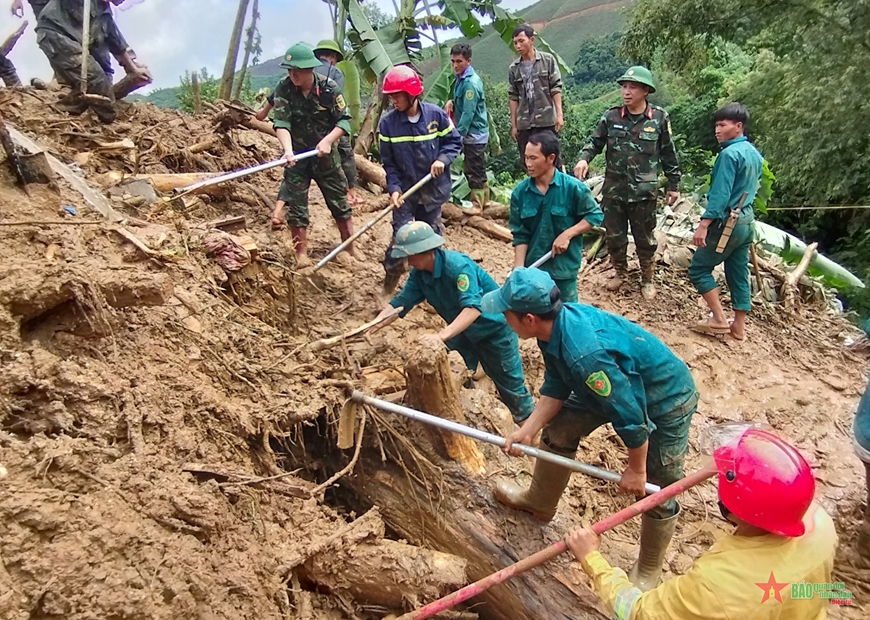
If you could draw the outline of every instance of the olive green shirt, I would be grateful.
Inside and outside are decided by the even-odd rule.
[[[523,58],[518,58],[509,66],[508,85],[508,96],[510,100],[518,102],[516,124],[518,130],[522,131],[537,127],[551,127],[555,125],[556,113],[553,96],[562,92],[562,81],[561,74],[554,55],[536,50],[528,80],[524,75]]]
[[[336,127],[341,128],[348,136],[351,131],[350,121],[351,117],[343,96],[335,82],[314,72],[315,84],[307,96],[286,77],[279,82],[275,89],[272,99],[274,103],[273,122],[275,129],[283,128],[290,131],[294,152],[311,149]]]

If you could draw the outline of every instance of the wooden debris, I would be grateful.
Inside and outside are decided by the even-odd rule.
[[[815,242],[807,246],[800,261],[793,271],[787,274],[783,285],[784,291],[783,295],[786,308],[794,311],[797,301],[800,297],[798,288],[798,284],[805,273],[819,244]]]
[[[203,228],[207,229],[216,228],[227,232],[231,232],[247,228],[245,216],[231,216],[228,217],[210,221],[195,225],[191,228]]]
[[[375,184],[385,191],[387,187],[386,182],[386,173],[382,166],[370,161],[362,155],[358,154],[354,154],[354,159],[359,177],[365,181]]]
[[[135,247],[148,256],[154,258],[162,258],[162,254],[156,250],[151,248],[135,235],[124,227],[123,226],[119,226],[113,229],[117,234],[135,246]]]
[[[24,20],[19,26],[0,46],[0,54],[4,55],[4,56],[9,54],[25,31],[29,24],[28,20]]]
[[[461,209],[451,203],[446,203],[442,205],[442,215],[447,219],[461,225],[467,225],[480,231],[495,239],[502,241],[511,242],[513,238],[511,231],[507,228],[496,223],[491,220],[479,215],[468,215]]]
[[[452,376],[445,346],[441,343],[433,343],[426,341],[416,341],[405,345],[405,369],[407,376],[407,394],[408,406],[443,418],[466,424],[457,386]],[[452,459],[459,462],[470,474],[477,475],[485,473],[485,460],[474,439],[444,430],[427,427],[425,431],[439,436],[447,455]]]
[[[339,344],[344,340],[360,335],[373,327],[385,322],[393,318],[401,312],[403,308],[394,308],[394,312],[379,319],[377,318],[342,334],[312,342],[308,347],[313,351],[320,351],[330,348]]]
[[[243,235],[238,237],[238,241],[243,248],[248,251],[252,259],[256,258],[258,254],[258,247],[255,240],[249,235]]]
[[[420,604],[434,600],[466,584],[466,560],[457,556],[386,539],[375,542],[341,546],[331,553],[320,553],[304,563],[303,571],[309,580],[332,591],[346,591],[357,601],[374,605],[381,605],[391,609],[403,609],[405,600],[414,600]]]
[[[190,73],[191,77],[191,91],[193,103],[193,112],[196,116],[202,114],[202,103],[201,93],[198,74],[196,70]]]
[[[5,124],[0,117],[0,143],[6,153],[10,168],[18,184],[25,193],[29,193],[27,187],[28,181],[24,169],[20,153],[17,152],[15,145]]]
[[[508,220],[510,216],[510,206],[491,202],[483,211],[483,215],[489,219],[504,220]]]
[[[330,535],[316,541],[306,549],[289,557],[278,569],[279,574],[285,575],[314,556],[332,549],[348,537],[348,542],[359,541],[367,539],[377,540],[384,537],[384,526],[378,507],[374,507],[353,522],[346,524]]]

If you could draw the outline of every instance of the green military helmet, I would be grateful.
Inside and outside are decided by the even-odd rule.
[[[321,62],[316,58],[312,49],[303,43],[298,43],[288,48],[279,66],[289,69],[313,69],[320,66]]]
[[[415,221],[404,225],[397,231],[394,246],[391,252],[392,258],[402,258],[423,253],[443,245],[445,241],[443,237],[437,234],[427,222]]]
[[[629,81],[634,82],[648,86],[650,93],[654,93],[656,89],[651,72],[646,67],[640,66],[633,66],[628,69],[617,81],[620,85],[624,82]]]
[[[338,56],[338,62],[340,62],[344,59],[344,55],[341,49],[336,41],[332,40],[324,39],[319,42],[315,47],[313,52],[316,54],[320,51],[330,51],[336,53]]]

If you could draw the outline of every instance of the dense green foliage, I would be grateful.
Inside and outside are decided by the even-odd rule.
[[[866,87],[870,80],[870,0],[639,0],[632,13],[624,39],[623,52],[633,59],[652,63],[656,69],[667,69],[677,87],[671,110],[674,118],[698,118],[684,126],[688,137],[700,130],[716,104],[732,100],[744,102],[752,114],[751,137],[767,158],[777,179],[768,220],[814,242],[870,282],[870,210],[776,210],[776,205],[865,205],[870,198],[870,133],[852,128],[856,118],[863,118],[870,110]],[[866,313],[870,308],[870,297],[865,288],[864,296],[846,293],[853,306]]]

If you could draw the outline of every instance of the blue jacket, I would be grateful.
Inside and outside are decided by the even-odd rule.
[[[744,135],[721,143],[721,151],[715,161],[711,175],[710,187],[707,194],[707,205],[701,219],[726,219],[732,209],[736,207],[743,192],[747,193],[740,216],[753,214],[753,202],[758,189],[762,169],[763,159],[760,153],[748,140]]]
[[[656,427],[654,422],[679,409],[695,396],[696,387],[688,367],[665,345],[653,335],[624,318],[584,304],[566,303],[556,317],[549,342],[538,341],[547,367],[540,394],[564,401],[574,392],[589,413],[609,419],[616,432],[629,449],[640,447]]]
[[[480,310],[480,302],[483,295],[499,288],[491,276],[471,258],[463,253],[439,248],[435,250],[433,272],[415,269],[411,269],[405,286],[389,303],[394,307],[404,307],[400,316],[404,316],[416,305],[427,300],[443,319],[449,324],[457,317],[464,308],[475,308]],[[477,342],[487,339],[504,330],[509,330],[503,314],[482,313],[463,333],[472,342]]]
[[[435,105],[420,101],[420,119],[413,124],[406,114],[391,110],[381,118],[378,129],[380,136],[379,144],[381,159],[386,173],[388,193],[406,191],[429,172],[433,162],[437,159],[443,162],[448,168],[461,150],[461,138],[443,109]],[[449,199],[451,190],[451,178],[448,170],[423,186],[411,200],[424,205],[441,205]]]
[[[511,193],[509,223],[513,238],[513,246],[528,244],[525,266],[529,266],[552,248],[553,243],[558,235],[585,219],[592,226],[599,226],[603,220],[603,213],[585,183],[557,169],[546,193],[542,194],[530,177],[523,179]],[[582,259],[582,234],[571,239],[567,251],[555,256],[540,267],[556,280],[576,278]]]

